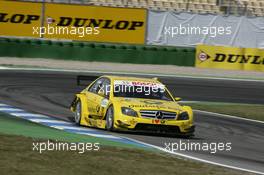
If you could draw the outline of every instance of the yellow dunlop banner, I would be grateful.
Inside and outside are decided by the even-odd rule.
[[[33,32],[33,27],[39,27],[41,24],[41,5],[40,3],[20,2],[4,1],[0,1],[0,36],[22,36],[35,37],[39,37],[38,35],[34,35]]]
[[[42,30],[42,34],[44,35],[44,38],[54,38],[74,40],[82,40],[89,41],[106,42],[125,43],[129,43],[144,44],[145,39],[146,17],[146,9],[135,9],[117,8],[107,7],[85,6],[76,5],[54,4],[47,3],[45,6],[45,31]]]
[[[198,45],[196,48],[196,67],[203,68],[217,68],[235,70],[245,70],[260,71],[264,71],[264,50],[262,49],[246,48],[240,48],[228,47],[218,46]]]

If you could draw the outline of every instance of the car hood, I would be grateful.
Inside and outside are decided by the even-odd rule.
[[[181,106],[176,102],[172,101],[160,100],[147,99],[137,98],[122,98],[118,97],[120,98],[116,98],[116,101],[124,107],[128,107],[133,109],[136,110],[140,110],[144,109],[149,110],[160,110],[169,111],[180,112],[183,110]]]

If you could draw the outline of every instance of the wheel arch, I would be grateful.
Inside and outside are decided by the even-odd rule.
[[[76,109],[76,105],[79,100],[81,103],[82,117],[88,115],[88,106],[86,96],[85,94],[76,94],[74,99],[71,105],[71,110],[73,113]]]

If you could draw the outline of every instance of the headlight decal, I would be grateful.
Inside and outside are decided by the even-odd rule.
[[[187,112],[183,112],[179,114],[177,120],[188,120],[189,118],[189,114]]]
[[[131,108],[125,107],[121,107],[122,114],[135,117],[138,117],[138,115],[136,111]]]

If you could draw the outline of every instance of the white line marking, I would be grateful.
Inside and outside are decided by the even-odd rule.
[[[5,70],[10,68],[6,67],[0,66],[0,70]]]
[[[236,78],[218,77],[213,77],[201,76],[183,75],[162,74],[148,73],[141,73],[125,72],[121,72],[95,71],[74,70],[60,69],[42,68],[6,68],[9,70],[20,70],[39,71],[46,71],[61,72],[65,72],[84,73],[92,73],[109,74],[113,74],[132,75],[138,75],[149,76],[158,77],[156,76],[163,77],[170,77],[181,78],[200,79],[204,79],[221,80],[240,81],[251,82],[264,82],[264,80],[260,79],[250,79]]]
[[[20,117],[34,117],[45,118],[49,118],[51,117],[39,114],[25,113],[9,113],[12,115]]]
[[[78,132],[74,132],[74,133],[86,135],[97,137],[104,138],[118,139],[121,140],[122,138],[121,137],[117,137],[112,135],[106,135],[100,134],[88,133]]]
[[[212,161],[207,160],[203,159],[188,155],[186,155],[182,153],[173,152],[165,149],[165,148],[160,147],[150,144],[143,142],[130,138],[122,136],[119,137],[124,138],[125,138],[132,141],[148,146],[159,150],[165,152],[179,156],[190,159],[206,163],[210,164],[224,167],[234,169],[248,172],[257,174],[261,174],[264,175],[264,172],[261,172],[247,169],[234,166],[230,165],[223,164]]]
[[[0,107],[8,107],[8,105],[4,104],[0,104]]]
[[[62,126],[52,125],[49,127],[51,127],[62,130],[67,129],[75,130],[80,131],[97,131],[89,128],[83,128],[72,126]]]
[[[23,111],[23,110],[15,108],[5,107],[0,107],[0,111],[11,111],[9,112],[16,111]]]
[[[69,122],[64,121],[60,120],[56,120],[42,119],[28,119],[31,121],[39,123],[54,123],[54,124],[58,123],[62,123],[69,124]]]
[[[264,124],[264,121],[255,120],[253,119],[249,119],[241,117],[235,116],[224,114],[217,113],[205,111],[199,110],[192,110],[194,111],[207,114],[213,115],[219,117],[233,118],[234,119],[243,120],[247,121],[260,123]]]

